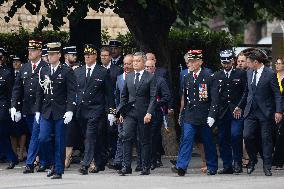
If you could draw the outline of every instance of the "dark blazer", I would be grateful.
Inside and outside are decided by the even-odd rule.
[[[195,84],[192,72],[184,77],[184,106],[185,112],[184,117],[184,121],[191,124],[196,125],[207,125],[207,117],[211,117],[216,120],[218,109],[218,90],[216,82],[212,74],[210,74],[206,69],[201,69]]]
[[[169,103],[171,98],[171,94],[169,89],[168,84],[164,78],[155,76],[157,90],[156,94],[157,93],[156,111],[155,111],[157,120],[158,119],[162,119],[163,112],[165,115],[166,114],[168,109]],[[162,110],[163,108],[163,111]]]
[[[122,56],[120,56],[118,60],[117,62],[116,60],[115,64],[112,58],[111,60],[111,64],[114,65],[121,67],[123,67],[123,61],[124,57]]]
[[[50,66],[46,66],[41,69],[40,74],[41,82],[46,78],[44,77],[49,77],[52,82],[51,84],[52,88],[52,95],[50,90],[45,95],[43,88],[38,84],[36,96],[36,105],[35,112],[41,112],[41,115],[46,119],[52,118],[54,120],[63,119],[64,114],[68,111],[75,112],[76,100],[76,79],[74,73],[72,69],[66,66],[60,64],[54,74],[51,75],[51,70]]]
[[[9,69],[5,68],[5,67],[0,65],[0,120],[5,120],[10,119],[9,112],[11,98],[12,86],[12,80],[13,80],[10,72]]]
[[[188,76],[189,70],[190,69],[185,69],[181,71],[180,74],[180,80],[179,78],[180,86],[179,93],[181,97],[183,94],[184,82],[184,78],[187,74]]]
[[[77,110],[78,108],[77,114],[78,118],[89,119],[95,117],[99,117],[105,113],[105,109],[109,109],[109,113],[115,113],[115,106],[114,93],[111,80],[108,72],[106,68],[105,68],[100,65],[96,64],[93,71],[90,80],[87,84],[86,79],[86,65],[75,69],[75,73],[77,80],[77,101],[78,105]]]
[[[271,69],[266,67],[264,67],[263,71],[256,87],[256,89],[255,94],[252,89],[252,84],[253,70],[248,70],[247,73],[247,86],[241,101],[239,104],[239,108],[244,109],[244,117],[245,117],[250,113],[252,106],[253,100],[257,104],[259,108],[266,117],[268,119],[272,119],[274,115],[275,112],[282,112],[282,99],[279,86],[275,72]]]
[[[228,110],[228,108],[232,114],[233,112],[236,107],[240,102],[245,89],[247,83],[246,72],[239,69],[232,69],[232,70],[229,78],[227,78],[224,72],[224,70],[222,70],[214,74],[215,79],[218,85],[219,99],[219,108],[218,115],[219,119],[222,119]]]
[[[136,72],[132,72],[128,74],[127,74],[124,85],[123,90],[121,94],[120,104],[118,110],[118,112],[122,114],[122,116],[125,116],[129,110],[129,105],[133,106],[138,112],[139,116],[143,116],[144,117],[147,113],[154,114],[156,101],[156,82],[153,74],[150,73],[146,71],[144,71],[139,83],[139,85],[136,90],[134,85],[135,73]]]
[[[38,85],[39,77],[38,78],[39,71],[42,67],[47,65],[47,63],[43,61],[40,61],[39,65],[37,67],[34,72],[33,74],[32,71],[32,66],[30,62],[27,63],[22,65],[15,81],[13,88],[11,102],[11,107],[16,107],[17,111],[21,111],[21,113],[26,115],[35,113],[36,93]]]
[[[113,89],[115,89],[115,88],[117,77],[123,73],[123,69],[121,67],[114,65],[110,65],[110,68],[108,69],[109,73],[112,83]]]
[[[122,74],[117,77],[115,92],[115,101],[116,107],[118,107],[120,103],[120,99],[121,95],[124,85],[125,82],[123,81],[125,81],[123,77],[124,74]]]
[[[172,94],[172,84],[170,80],[169,73],[166,69],[161,67],[157,67],[155,73],[154,72],[155,76],[159,77],[164,78],[168,86],[169,91],[170,93],[170,97],[168,98],[170,98],[168,103],[169,109],[174,109],[175,103],[174,105],[174,100]]]

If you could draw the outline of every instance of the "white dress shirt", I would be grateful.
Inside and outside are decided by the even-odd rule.
[[[94,69],[94,68],[96,65],[96,63],[94,64],[90,67],[89,68],[86,64],[86,78],[88,74],[88,69],[91,68],[90,73],[91,76],[92,74],[92,73]]]
[[[264,68],[264,65],[262,65],[258,70],[257,68],[256,81],[256,87],[258,83]],[[251,83],[252,83],[254,78],[255,73],[253,70],[253,74]]]
[[[56,65],[51,65],[50,69],[51,67],[51,74],[54,74],[56,71],[60,63],[60,62]]]
[[[228,78],[229,78],[233,69],[232,67],[231,70],[228,71],[224,70],[225,75],[227,76],[228,74]]]

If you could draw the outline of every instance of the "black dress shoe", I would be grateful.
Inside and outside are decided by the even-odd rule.
[[[62,174],[55,174],[50,178],[53,179],[62,179]]]
[[[249,162],[249,164],[247,166],[247,174],[251,174],[255,169],[255,164],[253,162]]]
[[[176,165],[177,161],[175,160],[170,160],[170,162],[172,165]]]
[[[233,168],[231,167],[229,168],[224,168],[218,171],[218,174],[233,174],[234,172]]]
[[[184,176],[185,174],[185,170],[184,170],[180,168],[175,167],[177,166],[172,166],[171,168],[172,172],[176,173],[180,176]]]
[[[118,171],[118,175],[119,173],[122,177],[123,176],[127,174],[132,174],[132,169],[131,168],[123,167],[122,169]]]
[[[158,167],[157,166],[155,163],[152,163],[151,166],[151,170],[153,170]],[[142,169],[142,171],[143,171],[143,170]]]
[[[89,173],[97,173],[101,171],[104,171],[105,169],[105,167],[96,167],[94,168],[90,170],[89,169]]]
[[[10,162],[7,168],[5,169],[14,169],[15,165],[19,164],[17,163],[19,162]]]
[[[215,175],[217,172],[218,171],[207,170],[206,174],[210,176],[211,175]]]
[[[109,169],[120,170],[122,167],[120,164],[110,163],[108,163],[107,166]]]
[[[157,160],[156,168],[157,167],[162,167],[163,165],[162,161],[161,160]]]
[[[150,169],[148,168],[143,168],[143,169],[140,174],[141,175],[149,175],[150,173]]]
[[[48,167],[42,165],[41,164],[37,170],[37,172],[45,172],[47,168],[48,170]]]
[[[136,172],[141,172],[142,171],[142,167],[140,166],[136,166],[135,171]]]
[[[235,163],[234,166],[233,170],[235,171],[233,172],[238,174],[243,172],[242,165],[242,163]]]
[[[35,173],[34,172],[34,168],[29,166],[26,166],[24,169],[23,174]]]
[[[263,170],[265,174],[265,176],[272,176],[272,173],[270,169],[268,169],[264,168]]]
[[[50,177],[54,175],[55,173],[55,171],[53,167],[49,170],[48,169],[47,176],[48,177]]]
[[[84,166],[83,166],[78,170],[81,175],[87,175],[88,173],[88,167]]]

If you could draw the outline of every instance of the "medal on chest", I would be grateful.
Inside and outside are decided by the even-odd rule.
[[[204,101],[207,100],[208,96],[208,88],[207,84],[201,84],[203,83],[199,84],[198,88],[199,92],[199,97],[200,101]]]

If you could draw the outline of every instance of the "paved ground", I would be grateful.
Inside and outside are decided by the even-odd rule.
[[[63,176],[63,180],[51,180],[47,178],[45,173],[37,173],[26,175],[22,174],[23,169],[22,164],[17,166],[14,170],[9,171],[5,170],[6,164],[0,164],[0,189],[12,189],[16,188],[25,189],[49,189],[87,189],[91,188],[104,189],[183,189],[187,188],[210,189],[266,189],[270,188],[273,189],[284,189],[284,170],[278,171],[273,170],[273,177],[265,177],[261,168],[261,164],[260,162],[257,169],[251,176],[247,176],[245,173],[238,175],[230,175],[222,176],[218,175],[212,176],[207,176],[200,173],[200,160],[198,157],[194,157],[191,165],[188,170],[188,174],[184,177],[179,177],[172,173],[170,167],[169,159],[163,159],[164,166],[151,172],[151,175],[147,176],[139,176],[139,173],[135,173],[130,176],[118,176],[115,171],[107,169],[106,171],[95,174],[91,174],[84,176],[79,175],[77,171],[79,165],[72,164],[70,169],[67,170]]]

